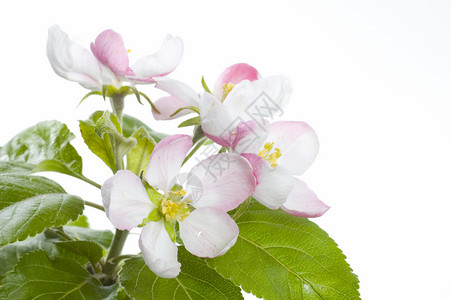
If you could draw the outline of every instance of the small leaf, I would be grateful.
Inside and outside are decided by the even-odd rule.
[[[0,156],[3,161],[25,162],[29,164],[36,165],[46,160],[54,160],[65,166],[66,169],[71,171],[66,173],[71,173],[82,174],[82,160],[75,149],[69,142],[75,137],[69,130],[66,125],[56,121],[44,121],[26,129],[15,136],[6,144],[0,149]]]
[[[137,300],[160,299],[213,299],[217,300],[222,299],[243,299],[240,288],[236,287],[233,283],[219,275],[214,270],[209,268],[203,260],[188,253],[183,247],[179,247],[178,258],[181,264],[181,272],[176,278],[168,279],[157,277],[146,265],[142,257],[131,258],[126,261],[120,272],[119,277],[121,284],[129,296]]]
[[[178,128],[185,127],[198,125],[202,124],[200,122],[200,116],[199,116],[186,120],[179,124]]]
[[[89,228],[89,223],[87,217],[84,215],[80,215],[77,220],[68,222],[66,225],[69,226],[76,226],[80,227]]]
[[[298,299],[360,299],[358,289],[358,280],[345,260],[345,257],[332,239],[315,224],[307,219],[291,216],[280,210],[269,210],[257,203],[251,203],[249,211],[236,220],[240,230],[237,242],[225,255],[212,259],[207,260],[208,265],[226,278],[230,278],[236,285],[240,285],[244,290],[264,299],[293,299],[294,295]]]
[[[61,226],[71,220],[75,220],[78,216],[82,214],[84,207],[84,201],[77,196],[66,194],[62,187],[55,182],[43,177],[19,175],[10,175],[0,175],[0,245],[14,242],[18,240],[23,240],[29,236],[33,236],[53,226]]]
[[[73,237],[78,240],[83,240],[94,241],[102,246],[106,249],[108,249],[110,245],[113,238],[113,233],[109,230],[94,230],[94,229],[75,226],[64,226],[64,231],[69,235]]]
[[[127,169],[131,171],[138,176],[146,169],[150,159],[150,156],[156,144],[154,140],[147,132],[144,127],[141,127],[133,133],[132,137],[136,139],[137,143],[127,154]]]
[[[124,136],[128,137],[132,135],[137,130],[142,127],[144,127],[149,135],[157,142],[166,137],[170,135],[158,132],[157,132],[153,130],[144,123],[141,121],[131,116],[124,114],[123,117],[123,124],[122,124]]]
[[[80,106],[83,101],[89,97],[93,95],[98,95],[103,96],[102,92],[98,91],[90,91],[92,92],[87,93],[81,100],[77,106],[77,107]]]
[[[117,293],[119,287],[117,285],[110,287],[102,287],[100,281],[90,275],[88,271],[75,261],[70,259],[57,257],[52,261],[42,249],[23,255],[12,271],[1,281],[5,295],[10,299],[85,299],[95,300],[108,298],[112,293]]]
[[[117,169],[116,164],[116,160],[121,161],[124,155],[134,147],[136,143],[136,139],[132,137],[127,138],[121,134],[121,128],[116,116],[115,116],[107,111],[105,111],[101,118],[97,118],[96,112],[91,118],[97,119],[95,121],[91,120],[84,121],[80,121],[80,128],[83,139],[91,151],[104,161],[107,166],[115,173]]]
[[[99,261],[103,256],[103,249],[98,243],[91,241],[63,241],[55,243],[56,245],[76,254],[87,258],[90,262],[94,264]]]
[[[205,81],[204,76],[202,76],[202,81],[201,79],[202,85],[205,91],[211,94],[212,94],[212,93],[208,87]]]
[[[173,113],[169,116],[171,117],[176,115],[180,112],[184,110],[193,110],[191,111],[198,113],[196,114],[200,114],[199,108],[195,106],[186,106],[188,107],[183,107],[178,109]]]

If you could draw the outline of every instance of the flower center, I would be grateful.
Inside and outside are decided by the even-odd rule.
[[[186,200],[181,200],[181,197],[187,193],[182,189],[177,191],[169,191],[169,197],[162,198],[161,207],[161,213],[163,214],[166,221],[170,221],[176,219],[182,221],[189,215],[190,211]]]
[[[232,83],[228,83],[223,85],[223,93],[222,97],[221,102],[224,102],[225,99],[234,87],[234,84]]]
[[[279,148],[275,147],[273,152],[274,142],[270,143],[266,143],[263,149],[257,154],[265,160],[268,161],[271,167],[274,168],[278,165],[276,162],[278,158],[282,156],[281,150]]]

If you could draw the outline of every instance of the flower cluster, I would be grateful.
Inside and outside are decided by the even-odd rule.
[[[236,242],[239,232],[238,226],[228,212],[245,206],[245,202],[254,199],[270,209],[281,209],[290,214],[301,217],[319,217],[329,209],[299,178],[313,162],[318,152],[318,139],[312,128],[304,122],[294,121],[272,121],[280,116],[289,101],[292,89],[289,80],[283,76],[262,77],[256,69],[248,64],[240,63],[229,67],[222,72],[212,91],[204,84],[205,92],[199,93],[181,81],[165,77],[177,67],[182,56],[183,46],[181,39],[168,37],[156,53],[139,59],[133,67],[129,66],[128,54],[121,36],[112,30],[103,31],[91,45],[91,51],[83,48],[71,41],[59,27],[55,26],[49,29],[47,52],[50,63],[57,74],[94,91],[102,91],[106,85],[121,88],[125,82],[134,88],[134,84],[152,84],[169,95],[156,101],[153,107],[153,117],[158,120],[174,119],[193,113],[198,113],[196,129],[202,136],[193,149],[193,137],[179,134],[164,138],[154,148],[145,172],[139,175],[127,170],[119,170],[103,184],[101,192],[106,214],[115,227],[121,230],[130,230],[136,227],[142,227],[139,243],[145,262],[154,273],[161,277],[172,278],[180,273],[180,265],[177,260],[177,248],[182,245],[191,253],[200,257],[215,257],[226,253]],[[180,172],[189,151],[217,144],[219,151],[202,159],[187,173]]]

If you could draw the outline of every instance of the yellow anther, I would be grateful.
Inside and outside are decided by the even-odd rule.
[[[182,196],[186,195],[186,191],[183,189],[176,191],[172,191],[168,192],[172,195],[175,195]]]
[[[129,49],[128,48],[127,53],[129,53],[133,50]]]
[[[274,168],[278,165],[276,161],[278,161],[276,160],[282,156],[281,149],[276,147],[272,153],[271,152],[274,146],[274,142],[270,143],[265,143],[264,148],[257,154],[265,160],[269,162],[270,166]]]
[[[161,211],[165,217],[166,221],[171,221],[169,220],[177,219],[181,221],[186,218],[189,214],[189,209],[186,202],[175,202],[169,199],[166,198],[165,197],[161,203]]]
[[[234,84],[232,83],[224,83],[223,86],[223,93],[221,101],[223,102],[228,95],[234,87]]]

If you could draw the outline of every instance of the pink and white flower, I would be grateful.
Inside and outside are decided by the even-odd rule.
[[[227,213],[245,200],[255,189],[255,178],[252,173],[252,168],[248,161],[239,155],[231,153],[223,153],[212,156],[195,165],[188,174],[185,188],[179,185],[177,181],[182,163],[192,144],[191,137],[184,135],[174,135],[161,140],[153,151],[144,178],[151,187],[145,187],[140,178],[128,171],[119,171],[102,185],[102,196],[106,213],[110,220],[118,229],[127,230],[143,225],[139,243],[145,262],[154,273],[161,277],[169,278],[176,277],[180,271],[180,264],[177,260],[177,245],[166,229],[173,232],[175,221],[179,223],[180,237],[188,251],[200,257],[215,257],[223,254],[235,244],[238,234],[238,227]],[[197,186],[201,182],[201,195],[191,187]],[[219,162],[226,163],[228,167],[217,168]],[[157,193],[153,188],[158,189],[162,194]]]
[[[309,189],[306,184],[295,176],[302,175],[313,162],[319,150],[319,144],[317,136],[313,129],[307,124],[303,122],[291,121],[273,122],[269,127],[269,130],[264,142],[260,143],[258,139],[251,145],[244,150],[238,151],[250,162],[253,167],[253,171],[257,181],[257,185],[253,195],[255,199],[270,209],[276,209],[280,208],[290,214],[302,217],[318,217],[324,214],[330,208],[319,199],[314,192]],[[240,149],[235,148],[235,151]]]
[[[101,91],[103,85],[112,85],[116,87],[120,87],[123,81],[135,83],[150,83],[154,82],[154,77],[164,76],[172,72],[178,65],[181,59],[183,52],[183,43],[181,39],[177,37],[168,36],[163,42],[160,49],[155,53],[141,58],[130,68],[129,63],[128,51],[125,47],[122,37],[112,29],[106,30],[99,34],[94,43],[91,43],[91,51],[80,46],[71,40],[66,33],[61,30],[57,24],[49,28],[47,46],[47,56],[55,73],[68,80],[77,82],[86,88],[97,91]]]
[[[183,110],[173,116],[170,116],[181,108],[192,106],[195,107],[199,107],[200,98],[199,94],[190,87],[182,82],[173,79],[165,78],[157,78],[156,88],[160,89],[170,94],[169,96],[158,99],[155,104],[160,113],[153,111],[155,119],[160,120],[165,120],[177,118],[193,112],[189,109]],[[224,102],[230,91],[237,85],[244,81],[255,81],[260,79],[261,77],[257,70],[253,67],[245,63],[237,63],[225,69],[221,74],[215,84],[213,92],[213,96],[220,101]]]

